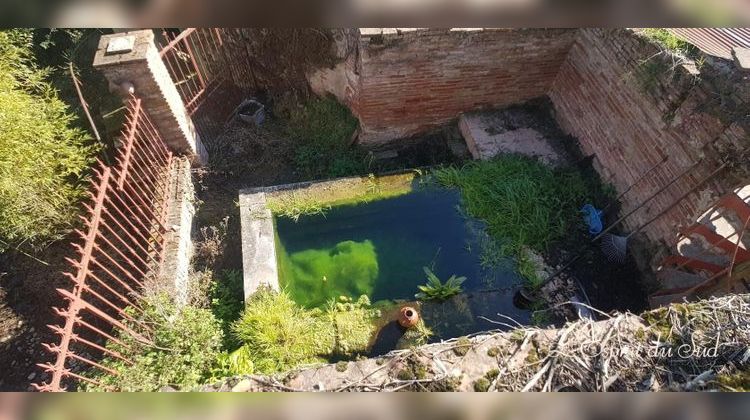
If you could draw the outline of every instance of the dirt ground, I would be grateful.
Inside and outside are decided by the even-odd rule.
[[[42,251],[34,254],[37,258],[50,264],[46,265],[17,252],[8,252],[0,255],[0,391],[22,391],[33,390],[30,384],[49,379],[47,375],[35,363],[52,360],[53,355],[42,348],[41,343],[55,343],[59,338],[45,325],[59,322],[60,318],[53,313],[52,306],[65,307],[65,302],[54,289],[68,285],[61,272],[70,268],[63,258],[72,251],[68,238],[52,244]]]

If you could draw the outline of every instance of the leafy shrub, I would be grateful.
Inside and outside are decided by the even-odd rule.
[[[74,117],[65,104],[58,98],[57,93],[46,80],[49,72],[35,66],[31,56],[31,35],[28,31],[8,30],[0,32],[0,120],[0,215],[0,239],[6,243],[17,243],[24,241],[35,246],[57,238],[69,227],[76,214],[76,205],[84,192],[84,173],[91,163],[95,150],[84,131],[73,127]]]
[[[212,372],[212,380],[216,380],[227,377],[241,375],[246,375],[254,373],[254,365],[249,347],[246,344],[231,352],[222,352],[217,359],[217,365]]]
[[[320,310],[313,311],[300,308],[285,292],[277,293],[269,288],[261,288],[249,298],[242,316],[233,325],[233,332],[246,346],[256,371],[260,373],[272,373],[286,371],[301,365],[323,362],[322,356],[331,353],[333,346],[333,330],[325,318],[320,316]]]
[[[444,283],[433,273],[431,269],[427,267],[422,267],[427,277],[428,281],[425,285],[419,285],[418,288],[421,291],[415,295],[416,298],[422,300],[444,300],[462,292],[461,284],[466,280],[466,277],[458,277],[453,275]]]
[[[348,357],[363,353],[367,350],[375,328],[374,320],[380,316],[380,311],[372,307],[368,298],[364,295],[355,301],[350,298],[343,296],[329,302],[325,310],[317,309],[304,309],[294,302],[286,292],[277,293],[269,288],[261,288],[250,298],[240,319],[233,324],[233,333],[244,343],[241,349],[246,349],[248,358],[252,363],[255,371],[265,374],[287,371],[306,364],[323,363],[334,357]]]
[[[153,345],[144,344],[126,333],[120,336],[121,344],[111,340],[107,343],[107,348],[121,354],[135,363],[130,365],[119,359],[108,357],[101,362],[104,366],[118,372],[117,376],[102,372],[96,379],[104,385],[123,391],[157,391],[163,386],[168,385],[180,388],[189,388],[199,384],[209,377],[220,354],[222,332],[219,323],[209,310],[177,305],[166,295],[145,298],[144,313],[137,318],[152,328],[152,332],[147,331],[131,321],[124,321],[129,326],[153,341]],[[100,390],[98,386],[86,385],[87,390]],[[131,315],[136,315],[136,311],[130,310]]]
[[[364,173],[366,170],[365,153],[358,148],[350,146],[350,140],[358,124],[357,119],[350,113],[348,109],[332,98],[315,98],[307,102],[303,107],[294,109],[290,112],[288,124],[288,131],[296,142],[294,161],[297,168],[305,177],[313,179],[328,177],[337,177]]]

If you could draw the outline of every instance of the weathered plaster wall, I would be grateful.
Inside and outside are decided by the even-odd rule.
[[[611,182],[619,191],[623,191],[650,167],[667,155],[668,161],[635,187],[622,200],[625,211],[634,207],[691,165],[703,159],[697,167],[627,220],[624,228],[631,230],[653,217],[720,165],[718,157],[727,153],[726,149],[736,150],[750,145],[747,112],[750,101],[750,80],[728,61],[708,58],[699,71],[674,63],[671,56],[661,53],[657,47],[627,29],[583,29],[579,35],[549,92],[560,126],[579,140],[584,154],[596,154],[595,165],[605,181]],[[677,225],[691,223],[710,202],[708,195],[717,195],[732,189],[738,181],[725,173],[708,183],[643,231],[648,239],[673,246]]]

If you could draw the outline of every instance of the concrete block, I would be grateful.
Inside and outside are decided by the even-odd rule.
[[[496,128],[494,122],[493,111],[481,112],[483,113],[462,114],[459,120],[459,128],[465,140],[472,157],[477,160],[487,160],[504,153],[513,153],[536,157],[546,164],[555,166],[562,162],[562,158],[552,147],[547,139],[534,129],[526,127],[505,130]]]
[[[732,55],[735,62],[740,69],[746,72],[750,72],[750,48],[734,47],[732,50]]]

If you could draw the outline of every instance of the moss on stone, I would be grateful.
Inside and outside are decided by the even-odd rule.
[[[487,351],[487,355],[490,357],[494,357],[493,358],[498,356],[500,352],[500,348],[496,346],[492,346],[494,347],[490,347]]]
[[[743,392],[750,392],[750,370],[746,369],[735,373],[719,375],[716,377],[716,381],[724,388],[732,391]]]
[[[455,346],[453,347],[453,351],[456,355],[461,356],[465,356],[471,348],[472,343],[471,340],[464,336],[465,337],[460,337],[457,341]]]
[[[491,383],[486,377],[482,377],[474,381],[473,387],[476,392],[487,392],[491,384]]]
[[[336,363],[335,367],[338,372],[345,372],[348,368],[348,362],[344,361],[340,361]]]
[[[303,215],[322,214],[332,207],[337,206],[352,205],[391,198],[406,194],[412,191],[412,184],[416,174],[412,172],[407,173],[377,177],[373,175],[307,184],[296,189],[276,191],[267,193],[267,205],[273,214],[296,219]]]
[[[490,381],[494,381],[499,375],[499,369],[495,368],[493,368],[485,373],[485,378],[486,378]]]

